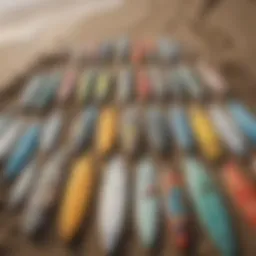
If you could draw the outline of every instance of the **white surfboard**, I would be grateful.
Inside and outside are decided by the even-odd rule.
[[[126,69],[122,69],[119,73],[117,83],[117,99],[118,103],[122,104],[127,102],[132,99],[133,93],[133,88],[134,90],[133,83],[133,75],[132,70]]]
[[[46,124],[44,125],[41,137],[40,145],[40,149],[44,152],[48,152],[52,150],[56,145],[60,137],[61,131],[63,124],[63,114],[58,110],[57,110],[46,120]]]
[[[13,147],[21,134],[25,125],[24,122],[20,121],[17,121],[10,125],[10,126],[6,131],[3,136],[0,137],[0,160],[4,160],[6,159],[13,148]]]
[[[127,193],[128,171],[122,158],[117,156],[116,158],[112,159],[104,172],[103,182],[100,195],[99,204],[99,209],[98,224],[99,230],[101,237],[102,245],[105,250],[107,254],[113,252],[117,244],[123,229],[125,219],[126,201],[127,197]]]
[[[25,169],[14,184],[11,190],[9,195],[8,206],[9,209],[13,210],[17,208],[23,204],[31,188],[36,175],[38,173],[36,169],[37,165],[36,164],[36,160],[32,160],[32,161]]]
[[[224,78],[215,70],[207,63],[200,61],[197,66],[197,68],[205,85],[209,87],[213,92],[220,94],[224,94],[228,91],[228,87],[226,82]]]
[[[68,153],[68,149],[62,149],[52,157],[46,164],[43,168],[38,178],[31,191],[31,195],[24,213],[24,217],[22,225],[23,233],[30,235],[36,233],[45,223],[47,216],[47,212],[56,202],[59,190],[59,186],[64,174],[64,165],[67,159]]]
[[[241,155],[245,154],[247,150],[247,145],[245,136],[242,133],[225,110],[224,108],[216,104],[213,104],[209,106],[209,114],[212,120],[213,124],[221,139],[232,152],[236,154]]]

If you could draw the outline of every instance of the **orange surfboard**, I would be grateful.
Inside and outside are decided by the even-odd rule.
[[[109,107],[101,112],[97,129],[96,140],[96,149],[98,153],[102,156],[108,154],[114,147],[116,142],[118,130],[117,123],[118,115],[117,110],[113,107]]]
[[[255,228],[256,226],[256,188],[252,181],[244,175],[244,170],[241,168],[234,162],[230,162],[224,166],[223,173],[223,181],[231,199],[247,223]]]
[[[65,189],[62,203],[61,203],[58,227],[59,234],[62,239],[67,242],[71,241],[77,234],[81,225],[86,214],[89,209],[89,204],[92,196],[92,192],[95,178],[95,171],[93,167],[93,160],[91,154],[86,155],[81,157],[75,162],[73,167]]]

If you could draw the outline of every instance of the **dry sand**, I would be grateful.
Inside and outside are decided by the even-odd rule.
[[[198,56],[208,59],[216,65],[226,77],[230,84],[242,98],[253,104],[254,98],[256,75],[256,35],[255,31],[256,17],[256,2],[251,0],[215,0],[210,1],[204,0],[127,0],[125,4],[117,10],[112,10],[104,14],[97,14],[93,17],[87,18],[82,18],[71,23],[69,27],[60,24],[46,29],[43,34],[35,38],[30,42],[0,46],[0,85],[4,87],[18,77],[29,71],[43,56],[75,48],[81,47],[88,40],[100,40],[108,38],[115,38],[121,35],[128,35],[134,38],[155,38],[161,35],[170,35],[182,41],[184,45]],[[76,253],[64,249],[54,233],[49,235],[45,242],[39,245],[29,242],[20,235],[14,232],[8,240],[8,245],[14,248],[7,250],[6,255],[22,256],[71,255],[99,255],[94,243],[96,233],[89,231],[85,240],[81,245]],[[255,255],[256,249],[254,233],[246,229],[245,225],[241,222],[238,226],[244,246],[243,255]],[[216,255],[212,250],[210,245],[206,238],[201,240],[198,255]],[[5,236],[5,227],[8,219],[10,226],[15,220],[9,218],[6,213],[2,213],[0,223],[2,227],[0,234],[0,243],[1,236]],[[143,255],[133,248],[129,247],[129,242],[122,255]],[[164,252],[159,255],[168,255]],[[0,250],[0,256],[4,255]]]
[[[254,30],[256,5],[254,1],[248,0],[132,0],[127,0],[122,7],[103,14],[98,13],[93,17],[86,17],[89,15],[80,15],[79,19],[73,19],[67,26],[67,22],[51,26],[28,42],[27,41],[16,44],[9,43],[2,46],[0,45],[0,63],[2,60],[2,67],[0,71],[0,85],[5,86],[17,75],[25,72],[32,67],[39,57],[47,53],[64,50],[67,48],[81,46],[86,40],[95,39],[113,38],[123,34],[127,34],[134,38],[139,37],[156,37],[163,34],[169,34],[183,41],[186,45],[197,53],[207,58],[216,63],[232,83],[252,88],[255,80],[256,48],[255,50],[256,36]],[[0,29],[3,30],[0,22]]]

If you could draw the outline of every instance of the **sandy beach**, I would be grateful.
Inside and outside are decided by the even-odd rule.
[[[223,72],[232,73],[229,69],[236,69],[236,78],[229,78],[233,81],[244,80],[250,84],[255,77],[254,67],[256,63],[255,45],[256,41],[253,24],[256,7],[253,1],[230,0],[214,1],[208,7],[207,1],[199,0],[188,1],[184,0],[125,0],[78,0],[74,1],[68,0],[43,1],[19,0],[19,8],[14,9],[14,2],[2,1],[2,4],[9,13],[15,13],[15,15],[0,15],[0,29],[1,33],[0,44],[0,56],[4,67],[0,71],[0,85],[4,87],[19,74],[20,75],[30,68],[37,61],[39,56],[83,44],[88,39],[99,39],[110,38],[125,34],[135,37],[154,37],[161,34],[167,34],[172,35],[181,40],[198,54],[202,54],[223,67]],[[34,2],[32,6],[28,8],[28,1]],[[237,76],[242,77],[237,80]],[[249,77],[245,80],[244,76]]]
[[[58,53],[82,48],[87,41],[113,39],[126,34],[133,39],[150,39],[165,35],[178,39],[193,58],[203,58],[210,61],[219,69],[235,92],[242,99],[255,106],[256,80],[256,35],[254,30],[256,7],[255,1],[237,0],[229,0],[211,1],[210,5],[204,4],[209,1],[201,0],[76,0],[34,1],[30,0],[22,1],[14,8],[14,1],[0,1],[0,29],[1,33],[0,42],[0,87],[7,90],[10,85],[17,84],[12,82],[18,81],[35,67],[41,59]],[[90,234],[85,238],[77,252],[71,252],[65,249],[52,230],[43,243],[36,246],[17,232],[13,234],[8,233],[9,237],[5,237],[5,231],[19,220],[19,216],[12,218],[4,210],[1,214],[0,223],[2,229],[0,233],[0,255],[15,256],[23,256],[86,255],[95,256],[100,254],[94,244],[96,237],[93,227],[89,230]],[[255,255],[255,238],[244,223],[239,221],[236,226],[241,234],[241,239],[244,243],[243,255],[249,256]],[[202,236],[198,255],[217,255],[210,243],[205,236]],[[138,244],[134,237],[128,244],[124,255],[136,255]],[[9,247],[11,252],[6,254],[1,251],[2,247]],[[131,248],[130,244],[135,244],[135,248]],[[162,255],[166,255],[164,251]]]
[[[60,28],[66,27],[63,32],[67,33],[69,26],[79,21],[90,17],[99,13],[103,13],[115,8],[120,8],[125,1],[119,0],[108,0],[100,1],[102,0],[64,1],[54,1],[44,0],[42,1],[20,0],[18,6],[7,4],[0,7],[0,32],[1,30],[0,47],[1,47],[11,44],[17,44],[32,41],[39,37],[43,37],[44,32],[49,29],[56,31]]]

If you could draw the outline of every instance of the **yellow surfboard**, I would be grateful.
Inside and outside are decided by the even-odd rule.
[[[83,221],[83,219],[86,215],[92,195],[92,193],[95,177],[95,171],[93,167],[93,160],[91,154],[86,155],[81,157],[75,162],[65,190],[63,200],[60,207],[60,212],[58,226],[59,235],[64,241],[69,242],[76,236]]]
[[[189,115],[191,126],[193,130],[196,139],[199,145],[199,149],[200,149],[204,157],[205,157],[210,160],[216,160],[221,156],[223,152],[221,143],[215,130],[204,109],[201,107],[197,105],[192,105],[189,109]]]
[[[81,102],[83,101],[83,94],[86,81],[87,77],[87,74],[85,70],[81,75],[79,79],[78,80],[77,89],[76,93],[78,101]]]
[[[97,129],[96,140],[96,149],[99,154],[99,155],[103,156],[107,154],[112,150],[115,145],[117,137],[118,130],[117,123],[118,115],[117,110],[113,107],[109,107],[107,108],[101,112]]]
[[[97,82],[96,93],[95,97],[98,102],[102,103],[107,101],[108,100],[113,88],[112,87],[113,83],[112,82],[112,78],[110,74],[106,72],[99,74],[99,76]]]
[[[96,80],[96,71],[92,70],[87,70],[82,73],[79,80],[77,90],[77,98],[79,102],[83,103],[88,101],[92,99],[93,97],[94,87]]]

